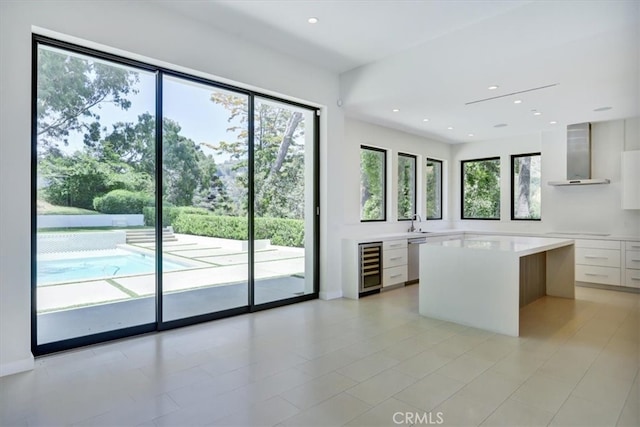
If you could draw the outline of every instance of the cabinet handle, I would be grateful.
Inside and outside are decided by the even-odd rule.
[[[640,281],[640,277],[631,277],[632,280],[636,280]]]
[[[403,275],[401,274],[398,274],[390,276],[391,280],[393,278],[400,277]]]
[[[389,245],[389,247],[399,247],[403,245],[400,244],[393,244]]]
[[[389,259],[391,260],[389,261],[398,260],[402,259],[402,257],[393,257]]]
[[[640,248],[640,245],[631,245],[632,248]]]
[[[604,274],[585,273],[586,276],[603,277],[608,277],[608,275]]]
[[[587,259],[605,259],[605,260],[609,258],[605,256],[588,256],[588,255],[584,257]]]
[[[640,259],[631,259],[632,262],[640,262]]]

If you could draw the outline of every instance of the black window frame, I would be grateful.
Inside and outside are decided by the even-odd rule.
[[[397,167],[398,165],[398,171],[399,173],[400,160],[399,162],[400,157],[408,158],[413,160],[414,179],[413,180],[413,197],[412,204],[413,208],[412,211],[411,218],[399,218],[399,196],[397,202],[397,221],[410,221],[416,218],[417,212],[417,156],[411,154],[398,152],[397,159],[398,157]],[[399,192],[399,175],[398,173],[398,194]]]
[[[360,150],[368,150],[383,153],[383,165],[382,172],[383,176],[382,185],[382,207],[383,219],[362,219],[362,211],[360,214],[360,223],[377,222],[387,222],[387,150],[382,148],[375,147],[364,145],[360,145]],[[361,205],[360,207],[361,211],[363,209]]]
[[[478,158],[474,159],[462,160],[460,164],[461,164],[460,171],[461,205],[460,216],[461,220],[476,220],[499,221],[501,220],[501,215],[500,208],[498,211],[498,218],[468,217],[464,217],[465,197],[465,190],[464,192],[465,182],[464,180],[465,176],[465,167],[464,167],[466,163],[471,163],[487,161],[499,161],[500,173],[498,177],[498,183],[500,184],[501,175],[502,169],[501,160],[500,156],[493,156],[495,157]],[[499,200],[499,209],[502,197],[502,192],[500,192]]]
[[[515,194],[515,160],[522,157],[529,157],[540,156],[540,160],[542,155],[541,152],[534,152],[532,153],[527,153],[511,155],[510,160],[511,165],[510,172],[510,215],[511,215],[510,219],[513,221],[541,221],[541,217],[539,218],[515,218],[515,202],[514,198]]]
[[[320,286],[320,108],[245,88],[150,63],[37,34],[32,32],[31,43],[31,129],[31,243],[31,352],[36,356],[148,333],[152,333],[205,322],[227,317],[264,310],[319,298]],[[173,320],[164,320],[162,307],[163,289],[162,260],[162,203],[158,197],[156,201],[156,245],[155,249],[156,265],[156,321],[136,326],[113,330],[47,343],[39,344],[37,339],[38,325],[37,300],[37,160],[37,112],[38,50],[39,45],[53,47],[89,57],[156,73],[156,99],[155,114],[162,117],[162,77],[166,75],[208,85],[218,89],[231,91],[248,96],[252,105],[254,98],[262,98],[313,111],[314,134],[313,139],[313,203],[315,214],[313,218],[313,292],[285,299],[256,304],[253,297],[255,279],[254,268],[254,217],[250,219],[248,226],[249,234],[249,300],[247,305],[232,309]],[[156,120],[156,164],[162,164],[162,133],[161,120]],[[157,168],[156,177],[156,194],[162,194],[161,168]],[[254,196],[250,190],[248,204],[251,213],[253,208]],[[249,143],[249,165],[253,162],[253,144]],[[253,121],[249,125],[249,133],[253,132]],[[247,117],[254,117],[250,110]],[[250,178],[250,187],[254,179]]]
[[[425,207],[426,211],[425,214],[426,220],[442,220],[443,218],[443,169],[444,161],[427,157],[424,166],[428,168],[430,162],[435,163],[439,163],[440,167],[439,166],[440,176],[439,183],[440,213],[440,217],[429,217],[428,213],[429,211],[427,203],[428,201],[427,192],[429,188],[426,184],[426,178],[425,181]]]

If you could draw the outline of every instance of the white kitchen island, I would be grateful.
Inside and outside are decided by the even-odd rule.
[[[575,298],[574,241],[569,239],[503,236],[492,235],[422,244],[420,249],[419,310],[421,315],[436,318],[512,336],[519,336],[519,311],[521,307],[544,295],[568,298]]]

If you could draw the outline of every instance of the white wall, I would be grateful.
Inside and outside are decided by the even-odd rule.
[[[303,101],[321,107],[321,297],[340,296],[340,242],[338,237],[342,216],[341,176],[332,170],[342,170],[343,113],[336,105],[339,90],[338,77],[334,74],[187,19],[146,2],[78,1],[48,1],[4,2],[0,3],[0,153],[0,375],[29,368],[33,364],[30,349],[30,214],[31,36],[34,25],[43,34],[165,66]]]
[[[613,235],[630,236],[640,236],[640,211],[622,210],[621,205],[620,160],[622,151],[638,146],[637,118],[635,119],[592,123],[592,177],[597,178],[609,178],[612,184],[563,187],[548,186],[547,181],[566,180],[566,127],[560,127],[556,131],[518,137],[456,145],[452,147],[452,205],[456,228],[483,230],[544,232],[555,231],[608,233]],[[460,220],[460,160],[501,156],[501,221],[482,221]],[[542,152],[542,221],[510,221],[510,154]]]
[[[419,179],[417,192],[418,198],[418,212],[424,220],[425,213],[424,198],[420,195],[424,193],[425,169],[422,165],[427,157],[444,161],[444,167],[445,182],[447,178],[446,170],[449,166],[451,146],[445,143],[431,140],[411,134],[349,118],[345,120],[345,143],[342,149],[343,163],[350,166],[342,169],[341,180],[343,189],[344,221],[343,236],[351,236],[365,235],[372,232],[378,233],[406,231],[410,224],[405,221],[397,221],[397,152],[418,155],[418,173]],[[370,146],[387,149],[387,222],[360,223],[360,145]],[[432,230],[450,228],[448,217],[447,202],[445,193],[443,220],[435,221],[423,221],[420,225],[423,230]],[[447,182],[444,187],[446,193]]]

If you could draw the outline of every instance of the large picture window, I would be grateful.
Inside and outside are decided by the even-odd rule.
[[[495,158],[489,158],[461,161],[462,202],[462,206],[461,219],[475,219],[500,220],[500,158]]]
[[[37,355],[132,335],[184,325],[310,299],[318,296],[318,147],[318,118],[315,108],[225,84],[39,36],[34,36],[32,166],[32,351]]]
[[[442,172],[442,161],[433,159],[427,159],[426,164],[426,216],[427,220],[441,220],[443,215],[442,210],[442,191],[443,187]]]
[[[398,158],[398,220],[410,220],[414,218],[416,214],[416,156],[407,154],[399,153]]]
[[[511,220],[541,220],[541,153],[511,155]]]
[[[360,155],[360,174],[361,178],[360,189],[360,215],[361,221],[386,221],[386,150],[365,146],[361,146]]]

